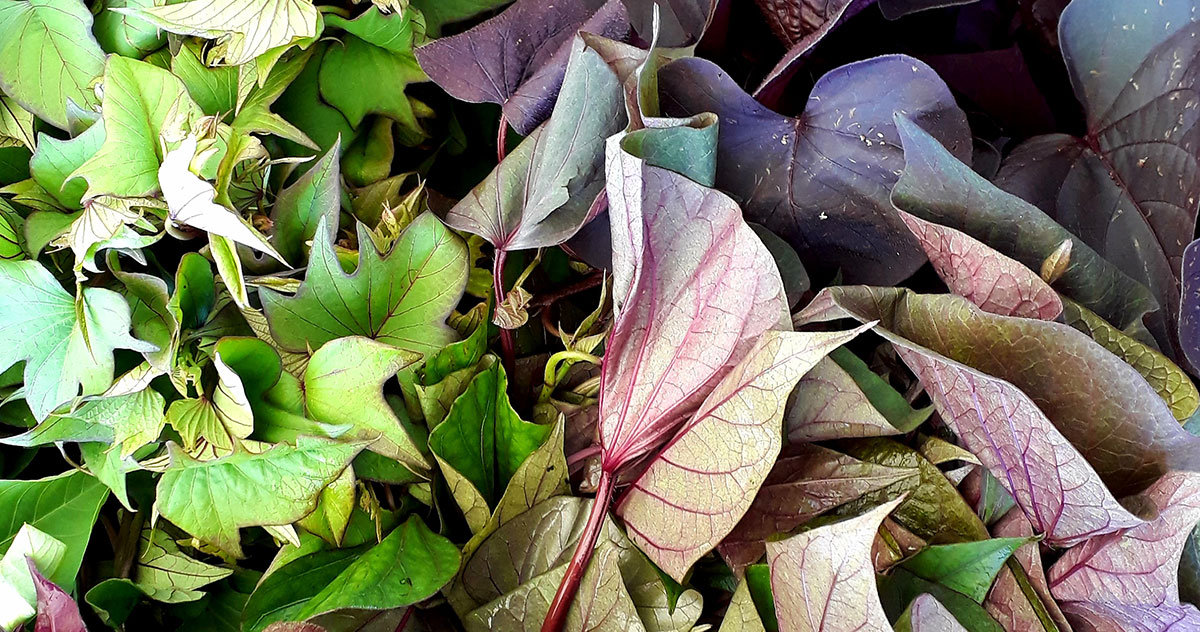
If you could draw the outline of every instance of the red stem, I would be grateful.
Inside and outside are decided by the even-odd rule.
[[[394,632],[402,632],[406,626],[414,610],[414,606],[410,606],[405,612]]]
[[[502,112],[499,121],[499,127],[497,135],[497,154],[498,162],[502,162],[505,158],[507,154],[507,145],[508,123],[505,115]]]
[[[495,303],[497,309],[506,296],[503,281],[503,271],[507,256],[507,251],[497,247],[493,260],[493,272]],[[500,327],[500,335],[502,354],[502,359],[505,370],[510,376],[514,375],[515,363],[515,354],[513,336],[510,330]]]
[[[582,578],[592,555],[613,495],[614,476],[607,470],[602,470],[596,496],[590,510],[585,529],[570,560],[566,573],[555,595],[540,632],[561,632]]]
[[[567,456],[566,462],[569,467],[574,466],[574,465],[591,457],[601,453],[602,449],[599,445],[592,445],[584,448]]]

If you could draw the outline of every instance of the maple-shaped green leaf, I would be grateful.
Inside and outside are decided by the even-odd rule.
[[[6,370],[18,362],[24,361],[25,398],[36,419],[41,420],[79,394],[88,395],[100,393],[111,384],[114,370],[113,351],[117,348],[154,352],[155,347],[130,336],[130,309],[124,298],[115,292],[98,288],[85,288],[78,299],[67,293],[49,271],[36,261],[0,261],[0,332],[0,371]]]
[[[199,600],[205,593],[198,589],[231,575],[234,569],[216,566],[193,559],[183,554],[173,540],[164,530],[147,527],[142,530],[139,541],[139,554],[133,572],[134,584],[151,599],[167,603],[177,603]]]
[[[209,58],[221,59],[225,65],[240,65],[251,61],[271,49],[317,35],[318,13],[310,0],[191,0],[187,2],[155,7],[117,10],[143,19],[169,32],[220,40]]]
[[[336,338],[355,335],[369,337],[392,346],[425,354],[438,350],[455,339],[457,334],[444,322],[463,295],[468,275],[467,246],[430,213],[425,213],[412,222],[386,256],[375,248],[366,227],[360,224],[358,229],[359,257],[358,268],[352,273],[346,273],[328,240],[315,239],[304,281],[295,295],[290,297],[268,289],[259,290],[273,337],[285,349],[300,352],[315,349]],[[326,230],[319,222],[316,235],[325,235]]]
[[[418,471],[428,470],[430,466],[417,443],[384,399],[382,392],[383,384],[400,370],[418,361],[419,355],[359,336],[350,336],[328,342],[313,354],[304,376],[304,389],[309,417],[324,423],[351,425],[345,436],[349,439],[370,441],[369,449],[385,456],[399,460],[411,469]]]
[[[105,67],[102,115],[106,136],[99,150],[67,178],[81,177],[88,182],[86,197],[106,194],[123,197],[145,197],[159,190],[158,170],[164,156],[159,137],[164,131],[190,127],[190,123],[200,114],[199,108],[188,94],[182,81],[168,72],[151,64],[114,55],[109,57]]]
[[[456,399],[444,421],[431,431],[429,445],[460,508],[464,513],[473,532],[480,531],[518,468],[546,440],[553,427],[526,422],[512,407],[507,391],[508,379],[499,361],[492,355],[482,362],[482,370],[474,376],[464,392]]]
[[[69,129],[67,109],[68,99],[81,107],[89,106],[96,100],[88,85],[104,68],[104,53],[91,33],[92,15],[81,0],[7,0],[0,4],[0,90],[43,119],[61,129]]]
[[[281,191],[274,202],[271,213],[275,231],[271,239],[278,252],[291,261],[299,263],[305,260],[306,253],[305,243],[312,240],[332,242],[337,232],[341,190],[339,172],[339,157],[341,150],[340,140],[335,142],[331,149],[295,182]],[[325,232],[318,236],[316,231],[323,218]]]
[[[322,489],[337,478],[363,446],[359,444],[345,444],[310,438],[301,438],[295,447],[282,444],[258,455],[242,451],[223,458],[203,462],[193,459],[170,443],[172,464],[158,482],[156,508],[160,515],[203,541],[215,545],[236,557],[242,557],[238,531],[241,527],[289,524],[312,512]]]

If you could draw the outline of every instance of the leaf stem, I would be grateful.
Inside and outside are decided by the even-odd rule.
[[[497,134],[497,143],[496,147],[498,163],[503,161],[507,154],[507,138],[509,125],[505,115],[502,111],[499,121],[499,126]]]
[[[597,366],[601,365],[602,359],[595,355],[576,350],[566,349],[555,353],[549,358],[545,366],[541,393],[539,398],[539,402],[547,401],[560,381],[564,377],[571,366],[578,362],[587,362]]]
[[[600,453],[603,449],[598,445],[590,445],[575,452],[567,456],[566,461],[569,468],[580,462]]]
[[[586,525],[567,568],[565,575],[552,601],[546,618],[541,628],[541,632],[561,632],[585,571],[592,556],[612,498],[614,481],[613,473],[604,468],[601,472],[596,496],[590,509]]]
[[[507,256],[507,251],[497,247],[493,259],[493,281],[496,309],[500,306],[506,295],[503,282],[503,271]],[[513,375],[515,368],[515,353],[512,332],[506,328],[500,327],[500,335],[502,354],[502,359],[505,370],[509,375]]]

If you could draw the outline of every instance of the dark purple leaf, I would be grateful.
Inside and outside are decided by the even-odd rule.
[[[1200,368],[1200,240],[1195,240],[1184,251],[1182,274],[1182,293],[1179,322],[1179,335],[1180,345],[1187,361],[1194,368]]]
[[[757,0],[758,5],[771,29],[788,48],[787,52],[769,73],[754,93],[755,97],[769,103],[777,97],[797,70],[799,63],[816,44],[838,25],[873,4],[875,0]]]
[[[562,83],[569,55],[569,44],[579,30],[613,39],[624,39],[629,33],[629,24],[625,7],[620,0],[578,0],[559,2],[547,2],[543,0],[519,0],[501,14],[459,35],[438,39],[416,50],[417,60],[430,78],[454,97],[468,102],[490,102],[502,105],[506,119],[519,134],[526,135],[549,116]]]
[[[1012,153],[998,177],[1002,187],[1034,202],[1074,234],[1131,277],[1149,287],[1164,310],[1150,326],[1158,341],[1174,355],[1183,251],[1194,234],[1200,189],[1200,105],[1197,57],[1200,53],[1200,25],[1194,2],[1131,2],[1127,0],[1074,0],[1063,13],[1059,26],[1060,44],[1075,91],[1086,112],[1087,132],[1083,138],[1055,135],[1031,139]]]
[[[86,627],[83,622],[77,605],[67,593],[44,577],[37,568],[32,559],[26,558],[33,580],[37,598],[37,613],[35,632],[86,632]]]
[[[812,518],[872,491],[880,490],[903,479],[919,477],[917,468],[892,467],[858,460],[852,457],[813,445],[797,445],[785,451],[763,483],[753,503],[737,526],[722,542],[718,548],[722,556],[735,572],[740,574],[745,566],[756,562],[765,553],[767,538],[775,534],[789,532]]]
[[[923,254],[891,206],[888,196],[904,165],[893,114],[902,111],[914,117],[958,156],[968,160],[972,147],[965,117],[940,79],[920,61],[894,54],[854,63],[831,71],[819,80],[809,96],[809,106],[801,118],[791,118],[768,110],[753,99],[716,65],[694,57],[670,63],[659,71],[662,107],[668,115],[689,115],[709,111],[719,115],[717,186],[740,201],[748,219],[762,224],[792,244],[809,269],[839,268],[849,282],[894,283],[907,277],[924,262]]]
[[[1007,132],[1021,137],[1054,131],[1055,119],[1045,98],[1034,81],[1021,48],[1015,45],[1004,49],[940,55],[922,55],[921,59],[936,71],[952,90],[966,99],[963,109],[980,111],[996,122]]]

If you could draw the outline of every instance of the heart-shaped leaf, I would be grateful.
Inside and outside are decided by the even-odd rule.
[[[851,282],[892,283],[908,277],[925,259],[889,202],[888,195],[904,164],[893,113],[902,111],[917,119],[955,155],[966,159],[971,149],[965,118],[942,81],[922,62],[897,54],[854,63],[831,71],[815,84],[802,118],[793,118],[772,112],[755,101],[715,64],[701,59],[680,59],[661,68],[658,79],[663,110],[671,116],[715,112],[721,119],[717,150],[717,186],[743,204],[748,220],[761,223],[794,246],[808,270],[838,269]]]

